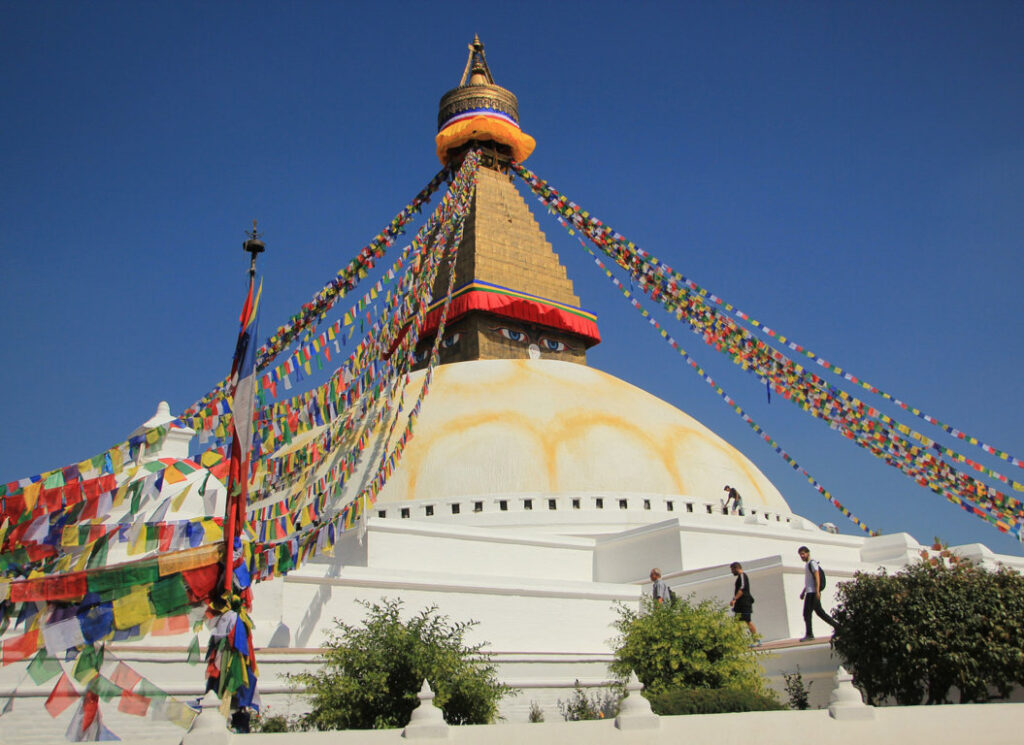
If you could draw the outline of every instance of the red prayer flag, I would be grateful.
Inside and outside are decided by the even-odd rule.
[[[161,618],[156,618],[152,627],[151,634],[155,636],[163,636],[176,635],[186,633],[189,629],[189,619],[187,615],[181,615],[177,616]]]
[[[208,599],[216,587],[219,573],[221,569],[219,564],[211,564],[206,566],[184,571],[182,575],[188,588],[191,600],[198,601]]]
[[[168,552],[175,533],[175,528],[173,525],[161,524],[159,527],[159,544],[158,549],[160,553]]]
[[[82,501],[81,486],[82,482],[76,479],[68,483],[64,487],[64,497],[66,505],[70,506],[79,502]]]
[[[84,571],[70,574],[16,582],[12,583],[10,587],[10,597],[12,602],[49,601],[81,598],[87,591],[87,578]]]
[[[3,666],[27,659],[33,655],[38,651],[40,631],[39,629],[35,629],[19,637],[8,639],[3,641],[2,649],[3,657],[2,662]]]
[[[99,699],[98,694],[92,691],[87,691],[84,696],[82,708],[81,732],[85,732],[96,718],[99,710]]]
[[[42,505],[48,513],[61,509],[62,503],[63,487],[56,487],[42,490],[37,504]]]
[[[51,716],[55,718],[58,716],[78,699],[79,695],[65,672],[63,673],[46,701],[44,705]]]
[[[102,479],[97,478],[84,481],[82,486],[82,490],[86,499],[89,500],[95,500],[104,490],[102,486]]]
[[[146,716],[151,700],[144,696],[127,691],[123,691],[118,707],[119,711],[132,715],[139,716]]]
[[[124,691],[129,692],[143,677],[123,662],[119,662],[113,673],[110,677],[111,682],[113,683]]]

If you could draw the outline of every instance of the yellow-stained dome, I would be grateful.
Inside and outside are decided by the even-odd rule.
[[[574,363],[541,359],[523,360],[480,360],[439,366],[401,462],[379,495],[378,501],[434,500],[506,494],[635,493],[687,496],[710,502],[722,499],[725,483],[738,488],[748,508],[790,514],[783,496],[744,455],[689,415],[644,391],[604,372]],[[419,390],[424,370],[411,374],[405,401],[413,400]]]

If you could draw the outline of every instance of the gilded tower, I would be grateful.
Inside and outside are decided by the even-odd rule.
[[[475,37],[459,85],[442,96],[438,116],[437,154],[442,163],[457,165],[468,150],[475,148],[483,152],[475,195],[458,252],[453,298],[441,347],[441,363],[486,359],[548,358],[586,364],[586,349],[600,341],[595,316],[580,307],[571,280],[511,179],[509,162],[525,160],[534,150],[535,140],[519,128],[518,101],[512,92],[495,84],[484,54],[484,45]],[[433,343],[437,312],[429,316],[417,352],[424,357]],[[447,287],[447,272],[441,272],[434,290],[434,306],[442,304]]]

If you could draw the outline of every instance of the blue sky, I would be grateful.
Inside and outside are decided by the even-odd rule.
[[[479,32],[497,82],[519,94],[522,127],[539,141],[527,165],[578,203],[686,275],[818,353],[943,420],[1023,457],[1021,249],[1024,245],[1024,5],[1017,3],[593,3],[434,3],[1,3],[0,97],[5,103],[0,186],[1,480],[7,481],[85,458],[121,440],[165,399],[179,412],[228,371],[245,281],[244,231],[255,217],[265,232],[263,329],[282,323],[382,228],[438,169],[433,145],[438,98],[459,81],[471,36]],[[766,402],[763,387],[680,328],[673,333],[786,449],[871,527],[1021,554],[1020,544],[919,487],[784,401]],[[685,409],[745,452],[778,484],[795,512],[856,530],[761,442],[615,293],[573,241],[531,201],[539,221],[567,266],[584,306],[598,312],[604,342],[590,353],[590,362]],[[992,466],[1023,481],[1021,470],[996,462]]]

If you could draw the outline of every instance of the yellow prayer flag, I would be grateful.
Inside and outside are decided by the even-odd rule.
[[[215,543],[196,548],[165,554],[158,556],[159,575],[164,576],[216,563],[221,560],[223,551],[223,543]]]
[[[171,511],[175,512],[179,511],[186,497],[191,490],[192,484],[188,484],[177,496],[173,498],[171,505]]]
[[[211,543],[223,540],[223,528],[212,521],[203,524],[203,526],[205,533],[206,542]]]
[[[61,540],[61,545],[66,547],[73,546],[77,546],[79,542],[79,530],[77,525],[67,526],[63,528]]]
[[[39,481],[26,486],[23,491],[23,497],[25,505],[25,510],[29,511],[33,510],[37,501],[43,482]]]
[[[126,629],[140,624],[147,620],[153,618],[153,612],[149,598],[149,584],[136,586],[126,595],[113,601],[114,622],[116,629]]]

